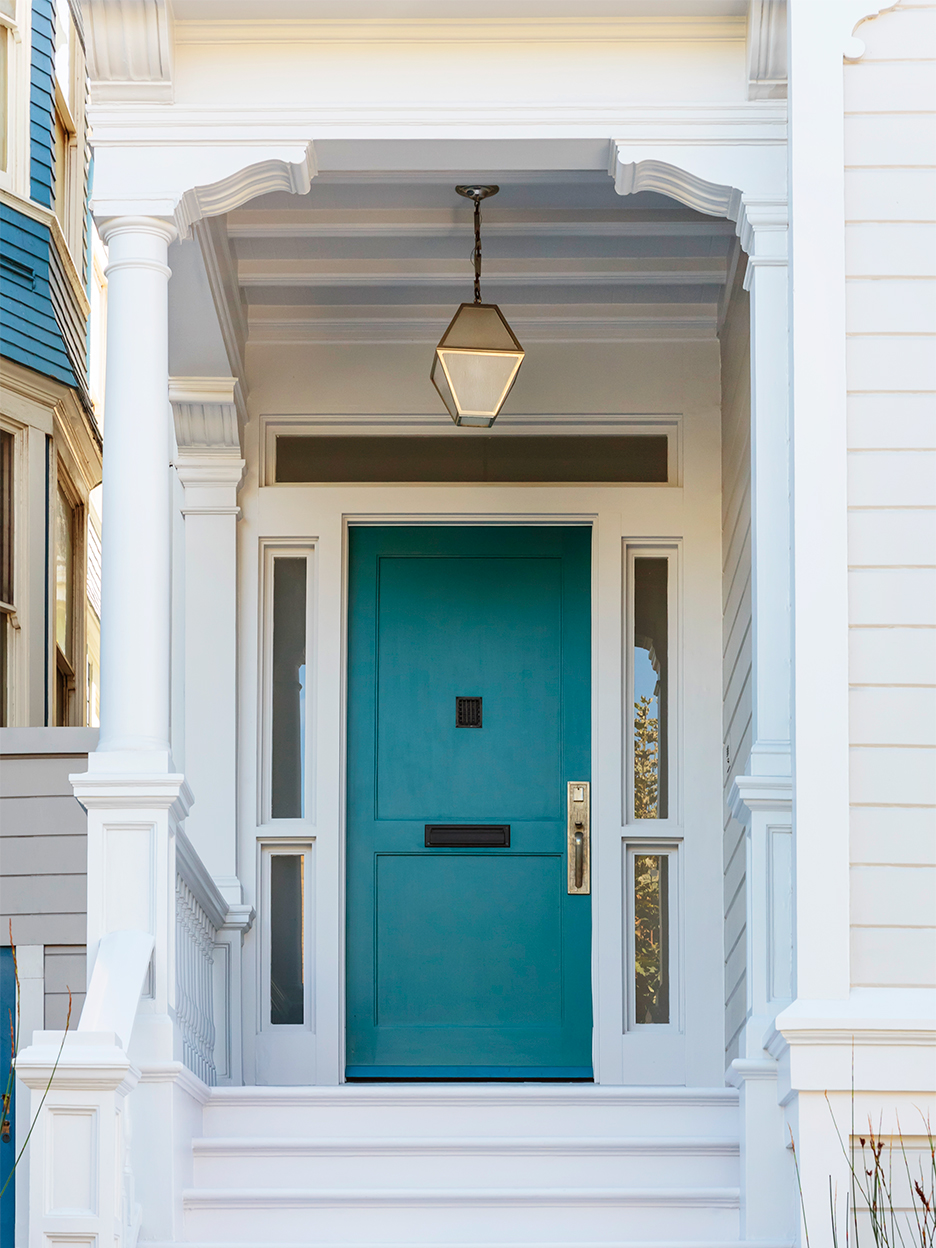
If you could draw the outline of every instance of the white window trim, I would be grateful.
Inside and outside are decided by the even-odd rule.
[[[624,838],[623,870],[625,947],[624,952],[624,1033],[647,1033],[656,1035],[681,1034],[684,1030],[684,1000],[682,968],[685,964],[683,944],[682,899],[683,888],[682,873],[683,857],[678,839],[644,840]],[[634,858],[645,855],[667,856],[669,860],[668,877],[668,912],[669,930],[667,939],[670,1010],[670,1023],[637,1023],[636,1018],[635,949],[634,920]]]
[[[257,1031],[281,1036],[315,1034],[314,953],[314,854],[315,838],[301,838],[262,839],[258,841],[258,864],[259,930],[258,953],[260,962]],[[303,971],[303,1024],[273,1024],[270,1017],[271,987],[271,911],[270,892],[271,882],[270,859],[277,855],[304,855],[303,870]]]
[[[288,836],[291,826],[304,831],[315,822],[315,798],[314,765],[316,755],[313,728],[315,721],[316,688],[312,675],[315,671],[315,549],[317,538],[261,540],[261,559],[260,626],[261,648],[259,703],[261,710],[258,737],[258,825]],[[273,644],[273,568],[275,560],[281,557],[292,558],[305,557],[307,564],[306,591],[306,672],[304,763],[304,817],[289,819],[272,817],[272,670]]]
[[[681,640],[681,546],[680,539],[624,541],[625,576],[625,618],[624,645],[625,693],[623,710],[624,774],[622,824],[646,836],[674,834],[681,835],[683,814],[683,787],[682,783],[684,752]],[[666,558],[668,562],[667,593],[667,726],[667,818],[645,820],[634,817],[634,763],[633,710],[635,698],[634,662],[634,558]]]
[[[23,198],[29,198],[29,90],[31,66],[31,5],[28,0],[16,0],[14,20],[0,14],[0,23],[9,33],[8,84],[9,99],[8,117],[9,125],[7,170],[0,170],[0,188]]]

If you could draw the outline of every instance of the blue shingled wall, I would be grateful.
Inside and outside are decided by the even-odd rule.
[[[33,0],[30,99],[30,196],[34,201],[47,207],[52,207],[54,188],[53,126],[54,112],[54,55],[55,23],[54,0]]]
[[[4,204],[0,209],[0,354],[70,386],[78,386],[55,315],[50,292],[50,233],[46,226]],[[52,135],[54,99],[54,0],[33,0],[30,108],[30,195],[33,201],[51,208],[54,194],[53,144]]]
[[[54,312],[49,288],[49,250],[51,245],[48,227],[4,205],[0,206],[0,301],[3,310],[0,320],[0,354],[70,386],[78,386]]]

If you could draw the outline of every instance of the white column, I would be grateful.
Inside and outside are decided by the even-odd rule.
[[[797,996],[807,999],[844,999],[849,993],[849,799],[847,471],[846,446],[844,154],[843,52],[851,24],[876,6],[836,2],[816,5],[812,0],[791,0],[789,6],[790,94],[791,279],[790,283],[794,570],[794,744],[795,801],[796,899]]]
[[[89,771],[170,772],[169,746],[170,597],[171,553],[169,470],[170,429],[168,391],[168,246],[176,232],[171,222],[151,217],[120,217],[105,222],[100,230],[109,250],[103,508],[101,663],[101,735],[97,752],[89,758]]]

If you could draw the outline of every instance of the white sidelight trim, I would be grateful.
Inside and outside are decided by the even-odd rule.
[[[101,234],[109,247],[108,284],[108,335],[103,502],[107,523],[102,552],[101,733],[98,750],[88,758],[90,771],[169,772],[170,589],[171,585],[168,378],[168,246],[177,233],[170,222],[148,217],[124,217],[102,223]]]

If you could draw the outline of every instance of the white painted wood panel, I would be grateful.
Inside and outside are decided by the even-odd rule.
[[[904,744],[918,746],[936,746],[936,691],[932,686],[918,687],[893,687],[861,686],[850,690],[850,739],[855,744]]]
[[[851,506],[885,508],[893,507],[930,508],[936,499],[936,452],[920,450],[869,450],[850,452],[848,458],[849,501]],[[903,557],[900,545],[895,545],[890,559],[876,561],[902,564],[917,562]],[[930,527],[933,518],[931,514],[925,523]]]
[[[936,58],[936,10],[926,5],[900,5],[896,13],[888,13],[873,20],[861,23],[856,33],[865,45],[864,62],[892,58],[902,61],[926,58]]]
[[[936,684],[936,632],[929,628],[903,628],[897,627],[851,628],[849,641],[850,659],[850,680],[855,684]]]
[[[852,803],[890,806],[894,808],[907,805],[936,805],[936,753],[930,748],[912,748],[865,746],[856,746],[851,749],[850,766],[850,789]],[[895,810],[891,812],[895,820],[899,819],[899,812]]]
[[[933,65],[925,60],[875,61],[869,52],[849,70],[845,77],[845,112],[876,110],[881,112],[916,111],[921,103],[933,91]]]
[[[936,565],[936,517],[930,508],[898,505],[891,509],[873,506],[866,510],[852,510],[849,514],[849,565]],[[857,456],[852,455],[852,462],[856,462]]]
[[[936,252],[936,224],[904,221],[891,222],[873,221],[858,221],[846,225],[846,271],[849,276],[864,275],[926,277],[932,273],[933,257]]]
[[[936,625],[936,570],[930,569],[853,569],[849,576],[850,621],[854,625]]]
[[[936,868],[918,865],[875,864],[852,866],[850,877],[852,922],[857,926],[906,926],[908,914],[930,920],[922,925],[928,928],[936,928]]]
[[[903,114],[897,126],[893,115],[853,114],[845,117],[845,161],[847,166],[925,166],[933,164],[933,153],[936,148],[936,119],[930,114]]]
[[[933,391],[936,387],[936,340],[932,335],[906,336],[895,335],[894,337],[881,336],[853,337],[847,340],[846,349],[849,391]]]
[[[933,834],[933,812],[926,808],[902,808],[897,817],[890,807],[854,807],[851,812],[851,859],[853,864],[871,863],[936,866],[936,839]]]
[[[852,981],[855,986],[936,987],[936,930],[905,927],[853,927],[851,933],[851,953]]]
[[[936,201],[936,169],[922,167],[914,168],[865,168],[857,167],[846,170],[845,179],[847,216],[849,221],[879,221],[932,220]],[[932,75],[934,67],[928,66],[927,71]],[[850,77],[846,73],[846,84]]]
[[[936,334],[936,283],[898,280],[864,280],[856,278],[848,280],[846,287],[846,305],[848,333],[921,333]]]
[[[848,397],[848,445],[855,449],[887,446],[893,448],[936,448],[936,408],[932,394],[891,393],[886,396],[855,394]]]

